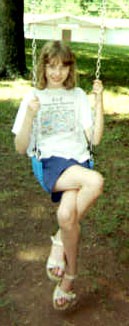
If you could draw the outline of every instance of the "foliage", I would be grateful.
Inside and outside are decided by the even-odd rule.
[[[67,12],[71,14],[78,15],[85,15],[97,16],[101,14],[101,12],[102,0],[69,0],[71,1],[65,0],[36,0],[36,4],[34,9],[33,6],[33,0],[26,0],[24,1],[25,5],[25,12],[33,12],[33,8],[34,12],[39,13],[45,13],[50,14],[60,12]],[[129,18],[129,5],[128,0],[116,0],[108,0],[106,4],[107,10],[107,17],[114,18]]]

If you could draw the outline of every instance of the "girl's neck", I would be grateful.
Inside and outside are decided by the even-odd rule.
[[[62,90],[67,89],[63,86],[59,87],[51,87],[48,85],[47,84],[46,89],[51,90]]]

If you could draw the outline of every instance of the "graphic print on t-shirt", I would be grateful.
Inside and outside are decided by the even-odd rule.
[[[71,132],[74,130],[75,124],[75,111],[74,100],[64,97],[60,95],[55,95],[57,96],[52,96],[48,104],[48,100],[47,103],[43,103],[40,110],[39,115],[40,126],[39,127],[41,136],[42,135],[51,135],[59,133]]]

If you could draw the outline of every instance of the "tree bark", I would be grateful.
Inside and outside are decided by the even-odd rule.
[[[0,77],[4,77],[13,78],[20,75],[24,75],[24,74],[26,70],[25,58],[24,41],[24,27],[23,20],[24,4],[24,0],[0,0]]]

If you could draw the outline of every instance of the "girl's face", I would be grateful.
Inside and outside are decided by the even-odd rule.
[[[47,64],[46,65],[46,71],[45,69],[47,82],[47,87],[51,89],[55,89],[62,88],[63,86],[64,81],[66,80],[69,74],[70,66],[65,66],[62,62],[60,58],[54,58],[56,59],[51,59],[51,61]]]

